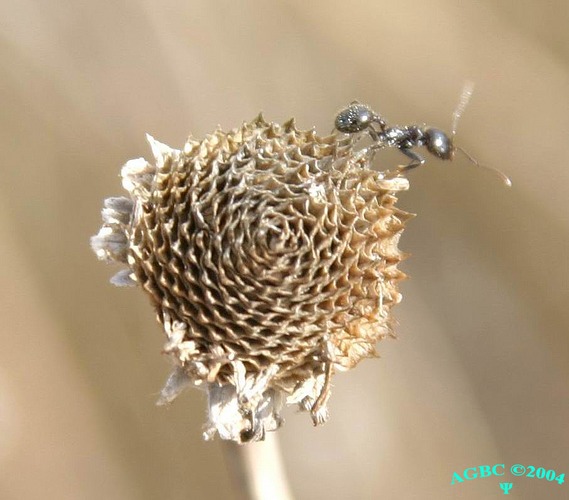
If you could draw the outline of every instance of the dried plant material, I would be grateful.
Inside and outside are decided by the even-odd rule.
[[[370,155],[355,149],[353,137],[320,137],[313,131],[299,131],[292,120],[281,126],[260,117],[228,133],[218,130],[201,141],[190,138],[182,150],[175,150],[148,137],[154,157],[154,165],[141,158],[129,161],[122,169],[123,186],[131,197],[105,200],[102,228],[91,244],[100,259],[127,264],[111,281],[118,286],[137,284],[149,295],[168,339],[164,349],[176,366],[161,394],[159,404],[169,404],[188,384],[206,389],[209,399],[209,416],[204,435],[207,440],[217,434],[223,439],[245,442],[263,439],[265,432],[277,429],[282,424],[281,411],[285,404],[295,404],[311,412],[315,425],[326,421],[331,378],[336,371],[351,369],[363,358],[376,356],[375,342],[393,334],[390,309],[402,299],[396,285],[405,275],[396,267],[403,257],[397,244],[409,214],[396,208],[396,192],[408,189],[408,180],[388,172],[377,172],[370,168]]]

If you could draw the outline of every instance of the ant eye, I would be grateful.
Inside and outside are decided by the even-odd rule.
[[[345,133],[355,133],[364,130],[374,118],[374,113],[368,106],[361,104],[352,104],[338,113],[335,122],[335,128],[339,131]]]

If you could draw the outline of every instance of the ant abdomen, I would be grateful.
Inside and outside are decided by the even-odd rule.
[[[381,129],[385,129],[385,121],[367,105],[354,101],[350,105],[339,112],[336,117],[335,122],[335,129],[343,133],[352,134],[360,132],[367,129],[374,138],[376,138],[372,124],[377,123]]]
[[[374,115],[373,111],[366,105],[357,103],[352,103],[352,104],[338,113],[335,122],[335,127],[338,131],[349,134],[360,132],[369,126],[369,124],[373,121]]]

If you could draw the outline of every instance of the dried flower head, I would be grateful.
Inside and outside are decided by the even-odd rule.
[[[370,169],[370,156],[354,149],[354,139],[336,134],[321,138],[313,131],[299,131],[292,120],[282,125],[266,122],[261,116],[229,132],[218,130],[201,141],[190,138],[181,151],[173,149],[148,137],[155,160],[154,165],[141,158],[127,162],[120,175],[130,198],[109,198],[103,203],[103,227],[90,243],[100,259],[124,263],[127,267],[110,280],[117,286],[138,285],[149,295],[168,339],[163,350],[174,360],[175,368],[161,393],[159,404],[170,403],[188,384],[206,389],[209,399],[209,418],[204,435],[208,439],[218,433],[221,438],[241,442],[258,440],[282,424],[281,411],[285,404],[295,404],[311,412],[315,425],[326,421],[331,378],[334,372],[353,368],[362,358],[376,356],[375,342],[392,334],[390,309],[402,299],[396,285],[405,275],[396,267],[403,257],[397,243],[409,215],[395,207],[397,192],[409,188],[406,178]]]

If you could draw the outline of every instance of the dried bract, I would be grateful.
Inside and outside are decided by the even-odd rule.
[[[181,151],[173,149],[148,137],[155,158],[152,164],[143,159],[130,160],[122,169],[123,185],[130,197],[105,200],[102,230],[92,238],[92,247],[102,260],[122,262],[128,266],[111,280],[118,286],[137,284],[149,295],[167,337],[164,350],[175,362],[175,369],[161,393],[159,404],[170,403],[188,384],[206,389],[209,399],[209,417],[204,434],[207,440],[218,433],[221,438],[241,442],[258,440],[282,424],[281,411],[285,404],[295,404],[311,412],[315,425],[326,421],[331,376],[337,371],[353,368],[362,358],[376,356],[375,343],[392,334],[390,309],[401,300],[396,283],[405,276],[396,267],[403,257],[397,244],[409,214],[396,208],[396,192],[408,189],[408,180],[394,174],[371,170],[369,154],[354,149],[354,139],[336,134],[321,138],[313,131],[299,131],[292,120],[282,125],[267,123],[261,116],[229,132],[218,130],[201,141],[190,138]]]

